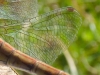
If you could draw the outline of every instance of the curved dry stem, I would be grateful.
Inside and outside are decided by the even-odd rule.
[[[82,57],[83,61],[82,62],[85,68],[91,73],[95,75],[99,74],[98,73],[98,71],[90,65],[85,57]]]
[[[74,60],[67,49],[63,51],[63,53],[65,57],[68,62],[71,72],[71,75],[78,75],[77,69],[75,64]]]
[[[63,52],[63,53],[65,57],[68,62],[69,68],[70,66],[71,75],[78,75],[78,73],[74,60],[70,54],[68,50],[66,45],[64,43],[57,39],[58,40],[60,44],[63,49],[62,48]]]

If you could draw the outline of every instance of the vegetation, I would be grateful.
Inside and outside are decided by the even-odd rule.
[[[39,12],[40,14],[55,9],[59,7],[63,7],[70,6],[74,7],[80,14],[82,18],[82,25],[77,36],[77,39],[69,46],[68,51],[70,52],[70,56],[71,55],[76,66],[77,71],[76,74],[74,73],[76,72],[71,70],[71,69],[68,64],[68,61],[67,61],[65,56],[63,54],[58,57],[58,58],[53,65],[54,66],[67,72],[73,75],[96,75],[100,75],[100,25],[99,27],[100,23],[100,1],[98,0],[40,0],[38,1],[39,5],[39,10],[40,10]],[[71,72],[75,72],[73,73]],[[71,65],[71,62],[70,63]]]

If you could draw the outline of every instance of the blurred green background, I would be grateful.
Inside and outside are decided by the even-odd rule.
[[[71,74],[72,75],[100,75],[100,25],[99,27],[100,23],[100,0],[38,0],[39,8],[39,14],[43,14],[44,13],[52,10],[58,8],[62,7],[71,6],[75,8],[80,14],[82,18],[82,25],[80,29],[79,28],[79,32],[75,41],[76,42],[73,42],[68,49],[68,51],[69,57],[67,57],[63,54],[62,53],[54,63],[53,66]]]
[[[66,72],[67,72],[72,75],[100,75],[100,25],[99,27],[100,23],[100,0],[38,0],[38,6],[39,14],[42,14],[48,12],[57,8],[63,7],[70,6],[74,7],[80,14],[82,18],[82,24],[81,28],[80,28],[76,39],[69,47],[67,51],[67,53],[65,56],[63,53],[62,53],[53,64],[52,66],[53,66]],[[29,74],[23,73],[23,75],[27,75]],[[67,58],[66,56],[67,55]]]

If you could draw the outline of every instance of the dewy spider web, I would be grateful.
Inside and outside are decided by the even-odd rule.
[[[4,8],[7,8],[8,9],[4,11],[2,12],[8,11],[10,11],[4,14],[0,12],[0,14],[2,18],[4,17],[5,18],[0,20],[0,38],[2,38],[13,46],[17,49],[20,50],[25,53],[37,59],[45,62],[49,64],[50,64],[55,61],[55,60],[60,53],[62,52],[62,48],[60,44],[59,40],[63,41],[64,45],[65,43],[68,48],[69,44],[73,42],[76,36],[78,30],[81,24],[81,18],[77,11],[73,8],[72,7],[68,7],[60,8],[50,12],[43,15],[38,16],[36,17],[32,17],[32,12],[28,11],[30,9],[28,9],[29,7],[32,8],[32,6],[27,7],[27,9],[24,7],[22,6],[24,5],[28,6],[26,5],[28,4],[24,2],[28,0],[22,0],[19,2],[20,7],[22,3],[22,5],[21,9],[18,8],[17,14],[15,11],[16,9],[13,8],[16,4],[12,6],[11,5],[11,0],[8,0],[8,1],[5,6],[4,5],[2,9],[1,7],[0,10],[4,10]],[[21,14],[21,10],[22,11],[23,14]],[[26,25],[22,25],[24,24],[24,21]],[[9,7],[10,10],[8,10]],[[28,25],[26,24],[27,22],[28,24]],[[18,1],[17,3],[18,6]],[[25,14],[24,12],[25,11]]]

